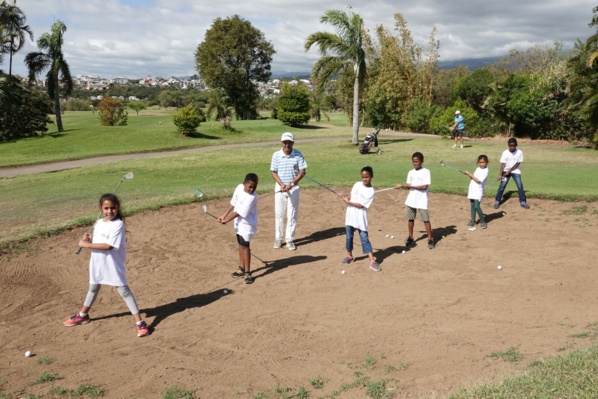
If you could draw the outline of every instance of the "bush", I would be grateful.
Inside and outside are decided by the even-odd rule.
[[[406,108],[410,110],[405,125],[413,132],[422,133],[430,133],[430,125],[432,118],[443,114],[441,109],[438,105],[429,104],[421,99],[416,99],[410,102],[412,103]]]
[[[19,107],[11,108],[0,102],[0,141],[7,141],[36,136],[48,132],[47,124],[54,122],[47,116],[53,112],[53,106],[51,101],[47,94],[38,91],[34,89],[30,91],[23,89]]]
[[[295,126],[307,123],[311,119],[309,93],[306,86],[298,85],[297,86],[286,83],[282,87],[282,92],[277,101],[278,105],[276,114],[278,119],[285,125]]]
[[[70,111],[93,111],[93,106],[91,100],[73,98],[68,101],[63,101],[61,104],[61,110]]]
[[[173,116],[173,121],[179,132],[184,135],[188,136],[196,132],[197,127],[199,127],[201,122],[205,122],[206,120],[205,116],[202,110],[197,108],[194,104],[190,104],[177,111]]]
[[[123,103],[119,100],[113,97],[106,95],[99,103],[97,107],[98,112],[100,121],[102,125],[107,126],[122,126],[127,125],[128,114]]]

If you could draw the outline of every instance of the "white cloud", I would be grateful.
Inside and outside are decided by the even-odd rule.
[[[319,22],[326,9],[348,10],[349,2],[309,0],[292,3],[281,0],[257,0],[246,2],[226,0],[194,2],[181,0],[17,0],[17,4],[24,12],[36,38],[48,31],[55,20],[62,20],[67,27],[63,49],[73,74],[92,74],[107,77],[124,76],[128,77],[186,75],[196,74],[194,54],[214,20],[219,17],[226,18],[235,14],[252,22],[274,46],[276,53],[272,65],[273,71],[309,71],[318,56],[316,48],[305,53],[304,44],[308,34],[322,30],[334,31],[331,26]],[[579,38],[584,40],[594,32],[589,27],[595,0],[541,0],[488,2],[480,0],[421,0],[406,6],[395,1],[356,0],[351,3],[354,11],[363,17],[366,26],[372,33],[379,24],[393,31],[395,12],[402,12],[414,37],[418,42],[425,44],[433,27],[437,26],[441,60],[504,55],[511,49],[524,49],[533,44],[548,44],[558,40],[568,48]],[[34,43],[28,43],[26,47],[14,57],[13,71],[23,75],[27,73],[23,60],[25,54],[36,49]],[[2,69],[8,69],[6,56]]]

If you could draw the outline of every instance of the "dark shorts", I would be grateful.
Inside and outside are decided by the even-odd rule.
[[[460,130],[455,130],[454,137],[456,138],[460,138],[464,136],[464,129]]]
[[[245,241],[243,237],[237,234],[237,236],[236,234],[238,244],[242,246],[247,247],[249,248],[250,244],[250,242]]]

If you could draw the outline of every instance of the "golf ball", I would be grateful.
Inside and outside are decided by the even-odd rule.
[[[26,351],[25,354],[26,357],[30,357],[32,356],[32,352],[30,351]]]
[[[497,267],[498,270],[501,270],[502,268],[501,264],[500,266],[499,264]]]
[[[344,274],[347,272],[344,270],[343,269],[341,273]]]
[[[387,233],[386,238],[389,238],[389,235]]]
[[[404,250],[403,249],[402,254],[405,254],[407,252]]]
[[[391,239],[394,239],[394,236],[391,236]]]
[[[228,294],[228,290],[224,289],[226,290],[223,290],[223,292],[224,294]]]

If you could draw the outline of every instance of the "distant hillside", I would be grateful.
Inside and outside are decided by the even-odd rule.
[[[463,66],[473,71],[478,68],[490,65],[504,57],[499,57],[470,58],[447,61],[438,61],[438,68],[441,69],[446,70],[455,68],[459,66]],[[298,71],[294,72],[278,71],[272,71],[272,79],[289,79],[294,78],[305,79],[309,79],[311,75],[309,71]]]
[[[439,61],[438,64],[439,69],[443,69],[446,70],[455,68],[459,66],[463,66],[468,68],[473,71],[475,69],[490,65],[494,63],[504,57],[487,57],[483,58],[472,58],[456,60],[448,61]]]

